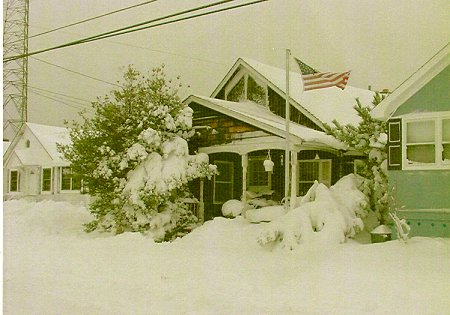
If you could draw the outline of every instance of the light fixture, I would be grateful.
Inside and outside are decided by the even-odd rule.
[[[316,160],[320,160],[320,158],[317,152],[314,159]]]
[[[266,160],[264,160],[263,164],[266,172],[271,172],[273,171],[274,163],[271,159],[270,152],[270,150],[268,150],[268,154]]]

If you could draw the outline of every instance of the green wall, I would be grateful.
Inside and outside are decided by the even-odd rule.
[[[450,209],[450,170],[404,171],[397,171],[391,170],[388,175],[390,186],[395,188],[395,194],[398,206],[405,206],[405,209]]]
[[[404,103],[404,104],[400,106],[394,114],[393,117],[400,115],[418,111],[421,112],[450,111],[450,66],[448,66],[421,89]]]

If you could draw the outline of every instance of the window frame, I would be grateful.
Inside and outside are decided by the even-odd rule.
[[[52,194],[53,190],[53,176],[54,170],[53,172],[53,167],[47,167],[43,166],[42,168],[41,166],[41,175],[40,190],[41,194]],[[48,170],[46,169],[50,169],[50,190],[43,190],[44,184],[44,170]]]
[[[250,182],[252,178],[253,173],[250,166],[251,163],[260,163],[263,168],[264,168],[264,161],[267,159],[267,155],[263,156],[248,156],[247,177],[247,190],[257,192],[267,190],[271,190],[271,172],[263,171],[266,173],[267,179],[267,184],[265,185],[251,185]]]
[[[15,194],[16,193],[20,193],[20,171],[21,170],[13,168],[15,169],[9,169],[8,176],[8,192],[11,193]],[[16,187],[17,185],[16,190],[11,190],[11,180],[12,176],[10,175],[14,172],[18,173],[17,174]]]
[[[234,192],[234,163],[231,161],[222,161],[216,160],[218,161],[214,161],[214,164],[218,166],[217,164],[223,164],[230,165],[231,167],[230,181],[218,181],[217,179],[217,175],[214,175],[213,180],[213,204],[217,205],[218,204],[222,204],[225,202],[223,201],[216,200],[216,183],[223,184],[230,184],[231,198],[232,200],[234,196],[233,190]]]
[[[225,100],[229,101],[228,98],[229,93],[233,90],[235,86],[239,83],[242,78],[244,78],[244,94],[243,96],[245,100],[250,101],[248,98],[248,80],[249,76],[260,86],[264,89],[265,93],[265,104],[260,104],[255,102],[256,104],[267,107],[269,102],[268,101],[268,85],[260,80],[254,75],[244,69],[242,69],[232,78],[225,88],[224,96]]]
[[[60,192],[63,193],[73,193],[80,192],[81,194],[82,188],[82,182],[80,182],[80,189],[73,189],[73,177],[72,168],[69,166],[63,166],[58,169],[60,169],[59,174],[59,184]],[[63,169],[67,169],[66,168],[70,169],[71,172],[70,177],[70,189],[63,189]]]
[[[403,170],[429,170],[450,169],[450,163],[446,163],[442,160],[443,148],[443,144],[450,144],[450,141],[443,141],[443,120],[450,120],[450,111],[448,112],[444,112],[424,113],[412,115],[408,115],[407,117],[403,117],[402,122],[402,154]],[[407,141],[408,123],[420,122],[424,122],[427,121],[434,121],[434,142],[424,143],[425,144],[434,144],[435,163],[409,163],[407,157],[407,149],[408,145],[421,145],[421,143],[408,143]]]
[[[317,181],[324,184],[328,187],[332,186],[331,185],[332,177],[332,159],[309,159],[305,160],[298,160],[297,165],[298,169],[296,179],[297,177],[297,191],[300,191],[300,184],[306,184],[311,183],[311,185],[313,184],[315,180],[310,181],[300,180],[300,175],[301,163],[317,163],[319,164],[318,177]],[[322,165],[327,162],[329,162],[329,175],[327,181],[321,181],[322,176],[323,178],[323,174]]]

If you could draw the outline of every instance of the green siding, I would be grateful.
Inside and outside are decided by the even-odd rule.
[[[388,175],[389,177],[389,185],[395,189],[396,199],[398,206],[403,206],[407,209],[450,209],[450,170],[429,170],[425,171],[390,171]]]
[[[450,110],[450,66],[448,66],[440,73],[435,77],[397,109],[393,116],[397,116],[415,112],[425,112],[448,111]]]

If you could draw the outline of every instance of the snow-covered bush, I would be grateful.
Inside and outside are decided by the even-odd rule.
[[[209,164],[207,155],[189,155],[187,140],[193,135],[192,124],[192,110],[181,102],[177,95],[176,83],[166,79],[163,68],[155,68],[148,78],[130,66],[124,75],[124,83],[120,89],[112,91],[111,95],[103,97],[92,103],[95,114],[91,116],[81,113],[83,123],[74,122],[70,132],[72,141],[70,145],[59,147],[63,154],[71,163],[73,171],[81,176],[84,186],[90,195],[94,196],[90,209],[95,219],[86,226],[87,231],[102,230],[120,233],[127,231],[151,232],[156,240],[168,239],[179,234],[183,230],[188,230],[196,219],[181,199],[190,196],[187,187],[188,182],[196,178],[211,176],[215,171],[215,167]]]
[[[357,126],[350,124],[344,126],[339,124],[337,121],[333,121],[334,126],[325,125],[327,133],[351,147],[363,153],[368,158],[363,161],[363,166],[359,173],[365,178],[363,187],[363,191],[369,197],[371,209],[375,211],[381,224],[384,224],[388,218],[389,204],[389,197],[387,177],[387,151],[386,147],[387,141],[387,124],[385,122],[371,118],[370,112],[375,106],[383,100],[384,96],[376,92],[372,105],[363,106],[357,98],[355,108],[361,120]]]
[[[361,180],[357,175],[351,174],[341,179],[332,187],[328,188],[323,184],[318,183],[312,186],[307,195],[308,199],[302,199],[298,206],[268,224],[264,231],[258,238],[258,243],[264,246],[269,245],[278,245],[284,248],[291,250],[303,243],[308,243],[333,244],[345,242],[346,238],[351,237],[364,228],[362,219],[367,213],[368,200],[364,193],[360,192]]]
[[[241,215],[244,208],[244,203],[239,200],[232,199],[227,201],[223,204],[221,209],[223,216],[229,218],[233,218],[238,216]]]

